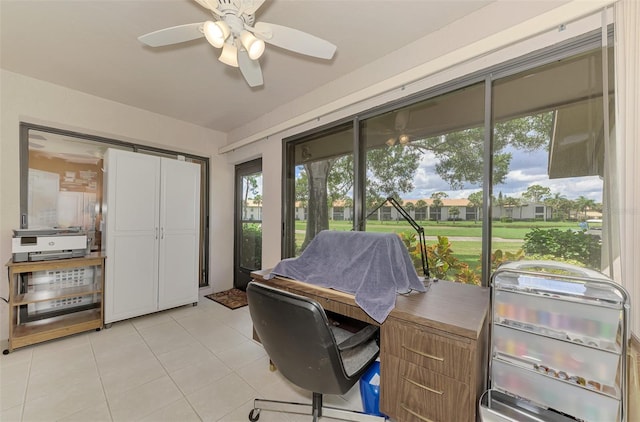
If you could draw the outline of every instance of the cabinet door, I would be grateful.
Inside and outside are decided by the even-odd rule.
[[[106,227],[105,248],[106,252],[105,293],[105,322],[108,323],[156,311],[157,307],[157,288],[159,220],[159,185],[160,161],[157,157],[117,150],[109,150],[105,156],[105,197],[106,203],[104,208]]]
[[[193,163],[162,158],[161,170],[160,219],[159,290],[158,300],[159,309],[165,309],[198,301],[199,225],[200,181],[200,166]]]

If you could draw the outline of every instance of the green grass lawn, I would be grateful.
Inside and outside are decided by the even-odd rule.
[[[553,228],[564,229],[578,228],[577,223],[573,222],[522,222],[510,223],[494,222],[492,228],[494,238],[509,239],[524,239],[525,234],[529,232],[532,228],[542,228],[549,229]],[[480,222],[476,223],[472,222],[443,222],[437,223],[431,221],[427,222],[417,222],[424,228],[426,236],[469,237],[476,237],[480,238],[482,235],[482,226]],[[384,222],[374,221],[367,221],[367,231],[378,232],[391,232],[414,231],[412,227],[407,222],[401,221],[388,221]],[[330,230],[351,230],[353,224],[349,221],[330,221]],[[296,232],[300,231],[304,232],[306,225],[306,221],[296,221]]]
[[[466,263],[472,268],[479,266],[482,247],[481,239],[482,233],[481,222],[441,222],[437,223],[430,221],[428,222],[417,222],[424,228],[427,239],[427,245],[435,243],[435,236],[445,236],[449,238],[455,257]],[[563,230],[577,228],[577,224],[573,222],[516,222],[512,223],[494,222],[492,228],[493,235],[492,250],[500,250],[514,253],[521,249],[524,242],[524,236],[533,228],[543,228],[547,229],[556,228]],[[415,233],[414,229],[405,221],[367,221],[367,231],[376,232],[408,232]],[[296,221],[296,245],[301,245],[305,237],[306,221]],[[330,221],[330,229],[349,231],[353,224],[349,221]]]

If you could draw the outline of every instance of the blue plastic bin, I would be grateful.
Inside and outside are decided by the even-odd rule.
[[[364,412],[371,415],[386,416],[379,411],[380,387],[380,362],[376,360],[362,376],[359,381],[359,385]]]

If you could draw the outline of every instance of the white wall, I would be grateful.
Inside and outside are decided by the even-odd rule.
[[[210,284],[220,290],[232,287],[232,267],[233,213],[226,205],[233,202],[233,168],[228,165],[226,159],[217,153],[219,147],[227,141],[225,134],[55,85],[0,69],[0,259],[3,265],[11,258],[11,244],[12,230],[19,227],[19,122],[28,122],[153,146],[168,148],[210,158],[212,177],[210,195],[211,203]],[[0,301],[0,342],[8,339],[8,306]],[[0,296],[7,298],[8,291],[5,275],[0,284]]]

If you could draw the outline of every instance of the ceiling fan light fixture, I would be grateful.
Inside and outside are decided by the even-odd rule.
[[[399,143],[403,145],[407,144],[410,140],[410,139],[409,135],[403,134],[399,136]]]
[[[242,44],[246,50],[250,58],[253,60],[260,58],[263,53],[265,49],[265,45],[264,41],[257,38],[252,34],[248,31],[244,30],[240,36],[240,40]]]
[[[392,147],[395,143],[396,142],[395,138],[391,137],[393,138],[389,138],[385,143],[390,147]]]
[[[238,57],[237,59],[238,52],[237,48],[234,44],[230,43],[225,43],[223,47],[221,55],[219,57],[219,61],[233,67],[238,67]]]
[[[223,21],[206,21],[203,26],[203,32],[208,42],[213,46],[217,48],[223,47],[225,40],[229,37],[230,33],[230,29],[228,25]]]

